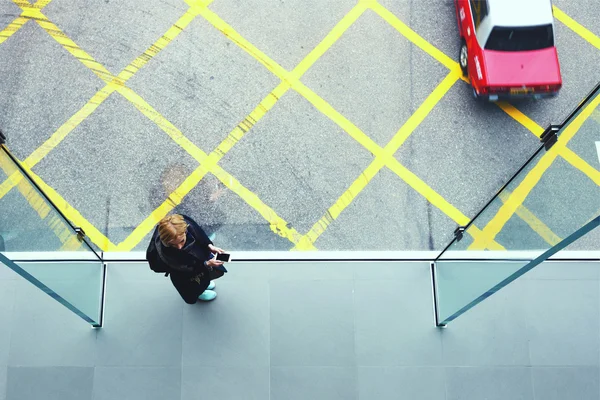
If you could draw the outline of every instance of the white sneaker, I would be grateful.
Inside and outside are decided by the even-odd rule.
[[[214,290],[216,286],[216,283],[213,281],[212,280],[207,288],[207,290]]]
[[[217,296],[217,293],[211,290],[205,290],[198,298],[199,300],[204,301],[210,301],[214,300]]]

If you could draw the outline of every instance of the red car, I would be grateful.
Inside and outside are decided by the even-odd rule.
[[[469,77],[476,97],[492,101],[522,97],[542,98],[556,95],[562,86],[561,74],[555,42],[552,5],[550,0],[455,0],[456,11],[461,41],[459,62],[464,75]]]

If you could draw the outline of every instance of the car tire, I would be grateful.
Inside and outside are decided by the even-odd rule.
[[[462,40],[460,49],[459,54],[459,64],[463,74],[463,76],[468,76],[468,51],[466,43],[464,40]]]

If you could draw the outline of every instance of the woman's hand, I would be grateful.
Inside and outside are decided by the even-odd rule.
[[[221,254],[226,252],[222,249],[217,247],[212,244],[209,244],[208,247],[211,252],[217,254]]]
[[[216,253],[214,257],[215,258],[213,258],[209,260],[205,263],[208,268],[211,269],[214,267],[223,265],[223,262],[218,260],[216,260]]]

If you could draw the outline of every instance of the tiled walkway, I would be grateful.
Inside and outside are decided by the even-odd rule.
[[[217,282],[218,299],[210,304],[184,305],[166,277],[150,272],[144,264],[109,264],[105,328],[95,330],[6,268],[0,271],[0,400],[113,400],[270,399],[274,400],[427,399],[501,400],[512,399],[597,400],[600,396],[600,282],[600,264],[544,264],[456,320],[446,329],[434,328],[428,263],[334,263],[240,263],[231,263],[229,274]]]

